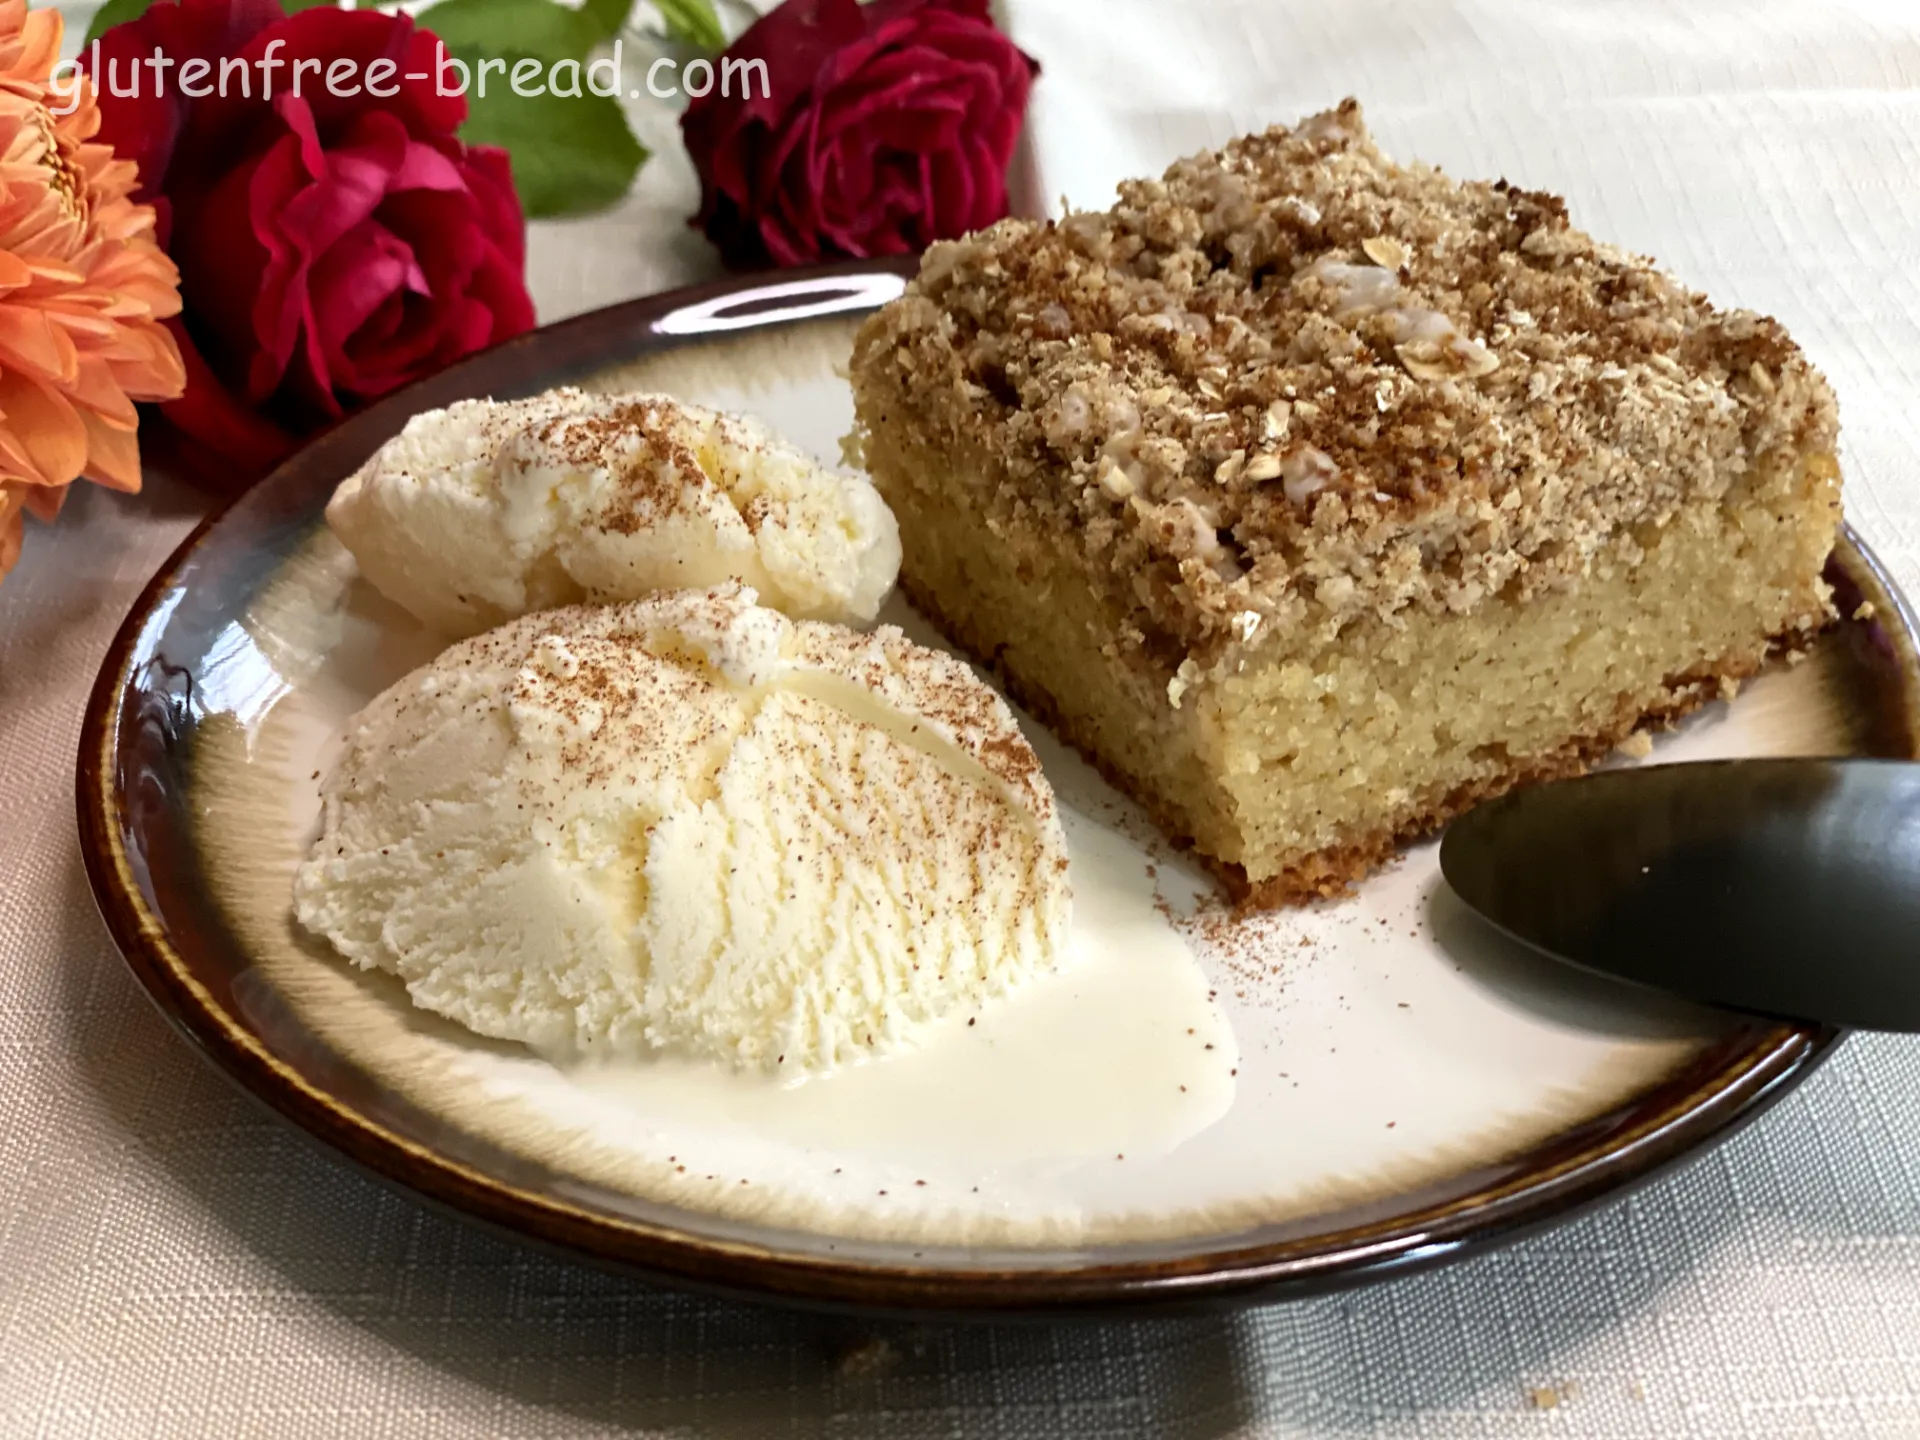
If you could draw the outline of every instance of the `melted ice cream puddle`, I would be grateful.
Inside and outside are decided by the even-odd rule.
[[[649,1060],[578,1063],[565,1068],[571,1083],[658,1126],[747,1129],[764,1140],[815,1150],[932,1154],[987,1162],[1159,1151],[1197,1133],[1225,1114],[1232,1101],[1238,1057],[1231,1031],[1188,947],[1156,904],[1154,882],[1140,848],[1062,803],[1074,899],[1069,959],[1062,969],[967,1017],[951,1016],[934,1026],[919,1049],[786,1085],[705,1062],[663,1056]]]

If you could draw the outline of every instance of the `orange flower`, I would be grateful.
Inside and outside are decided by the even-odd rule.
[[[0,576],[18,559],[25,511],[51,520],[72,480],[84,478],[128,492],[141,485],[134,401],[170,399],[181,394],[185,376],[178,350],[160,319],[179,313],[178,271],[154,241],[154,211],[130,201],[137,169],[91,139],[100,126],[93,93],[84,77],[70,73],[58,87],[51,80],[64,29],[58,12],[27,10],[26,0],[0,0]]]

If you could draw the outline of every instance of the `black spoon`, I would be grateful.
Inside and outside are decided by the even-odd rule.
[[[1496,926],[1551,958],[1704,1003],[1785,1018],[1886,1031],[1920,1031],[1920,764],[1888,760],[1768,759],[1675,764],[1620,770],[1520,789],[1471,811],[1450,825],[1440,849],[1442,873],[1461,899]]]

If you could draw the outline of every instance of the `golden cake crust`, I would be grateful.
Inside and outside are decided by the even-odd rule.
[[[1353,100],[1290,129],[1278,127],[1173,165],[1160,180],[1126,183],[1113,210],[1043,224],[1016,220],[932,250],[906,295],[869,320],[855,343],[855,378],[891,370],[928,439],[995,455],[1002,473],[992,507],[1008,523],[1035,526],[1076,548],[1127,616],[1121,638],[1157,663],[1213,668],[1256,649],[1276,631],[1336,633],[1355,619],[1467,611],[1497,592],[1522,598],[1577,581],[1598,553],[1734,487],[1749,468],[1834,449],[1838,421],[1831,391],[1775,321],[1746,311],[1719,311],[1656,267],[1573,229],[1560,199],[1502,183],[1462,182],[1381,156]]]

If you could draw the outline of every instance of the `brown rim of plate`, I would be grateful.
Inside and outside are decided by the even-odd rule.
[[[123,734],[153,721],[126,706],[168,615],[160,603],[187,583],[208,532],[244,495],[201,522],[144,588],[107,652],[84,715],[77,771],[78,826],[86,869],[104,920],[135,975],[171,1022],[227,1077],[336,1154],[428,1203],[571,1256],[664,1283],[738,1297],[834,1309],[932,1317],[1063,1316],[1295,1297],[1391,1276],[1499,1245],[1622,1193],[1754,1117],[1812,1072],[1843,1036],[1833,1028],[1754,1022],[1626,1104],[1507,1159],[1474,1188],[1327,1232],[1302,1234],[1298,1224],[1188,1244],[1184,1253],[1102,1265],[1071,1261],[994,1269],[836,1259],[690,1233],[539,1194],[418,1144],[358,1112],[286,1063],[197,977],[191,960],[177,950],[138,840],[144,806],[137,774],[123,784]],[[346,474],[413,413],[469,395],[525,393],[692,340],[871,309],[892,295],[915,262],[895,259],[719,281],[583,314],[477,354],[354,415],[311,442],[250,494]],[[1828,566],[1846,614],[1870,600],[1878,616],[1861,630],[1903,677],[1888,725],[1898,753],[1920,758],[1920,624],[1879,565],[1848,530]]]

